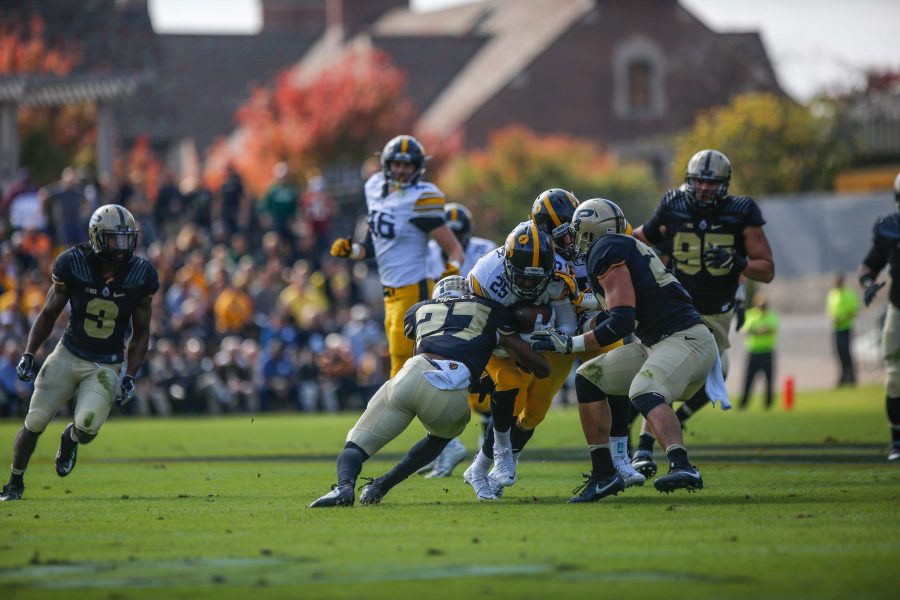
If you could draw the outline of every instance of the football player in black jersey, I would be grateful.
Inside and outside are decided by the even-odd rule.
[[[532,333],[532,348],[541,351],[550,350],[566,354],[596,350],[634,333],[641,341],[624,345],[586,361],[576,371],[576,390],[582,427],[591,453],[592,471],[571,503],[592,502],[625,489],[625,482],[614,466],[610,450],[611,413],[607,398],[613,395],[626,395],[651,425],[664,447],[670,462],[670,472],[653,482],[659,492],[700,489],[704,486],[699,470],[690,464],[678,420],[670,405],[675,401],[690,397],[705,384],[707,376],[716,364],[717,350],[713,335],[704,324],[685,289],[648,246],[633,237],[625,235],[626,220],[620,208],[608,199],[592,199],[582,203],[572,216],[575,242],[580,252],[585,253],[589,285],[594,293],[605,300],[609,316],[586,333],[572,337],[555,329]]]
[[[864,302],[866,306],[870,305],[878,292],[886,283],[876,283],[879,274],[888,264],[890,268],[891,284],[882,340],[885,369],[886,406],[892,436],[892,442],[888,457],[889,461],[900,462],[900,213],[896,213],[879,218],[874,225],[872,244],[859,269],[859,282],[864,291]],[[900,173],[894,180],[894,195],[900,210]]]
[[[15,437],[10,479],[0,494],[0,500],[19,500],[24,492],[24,474],[39,437],[60,408],[75,396],[74,420],[63,431],[55,461],[56,473],[63,478],[75,468],[78,446],[94,440],[114,404],[121,406],[133,399],[135,394],[135,376],[148,351],[152,296],[159,288],[157,272],[150,262],[134,255],[140,232],[131,213],[119,205],[109,204],[96,209],[89,222],[89,244],[72,247],[57,257],[52,270],[52,283],[44,305],[31,327],[25,350],[17,367],[17,375],[24,381],[35,379],[34,390],[24,424]],[[63,337],[38,370],[34,356],[49,336],[57,319],[68,303],[69,321]]]
[[[311,503],[310,508],[354,505],[354,488],[364,462],[406,429],[414,417],[418,417],[429,433],[387,474],[368,481],[360,497],[361,504],[378,504],[388,491],[437,457],[448,443],[463,431],[470,418],[468,387],[479,379],[498,341],[518,360],[538,376],[545,377],[550,373],[550,365],[516,334],[509,311],[501,304],[472,295],[466,279],[460,275],[442,278],[435,287],[432,300],[421,302],[410,308],[404,318],[404,333],[415,342],[415,353],[394,376],[377,391],[353,429],[348,433],[346,444],[337,461],[338,481],[329,492]]]
[[[723,153],[708,149],[696,153],[688,162],[683,185],[665,194],[652,217],[632,233],[637,239],[654,246],[671,244],[671,268],[679,281],[691,295],[695,306],[714,335],[721,358],[724,374],[728,371],[727,350],[730,346],[728,337],[741,276],[754,281],[768,283],[774,278],[774,264],[770,246],[763,229],[765,222],[757,205],[750,197],[729,195],[728,191],[732,170],[731,162]],[[655,437],[645,423],[631,464],[648,478],[656,474],[656,466],[651,455]],[[682,423],[710,400],[702,389],[679,408],[676,415]]]

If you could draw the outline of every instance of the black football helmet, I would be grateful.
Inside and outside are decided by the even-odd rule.
[[[531,211],[531,219],[539,229],[550,236],[557,251],[567,260],[573,260],[577,254],[571,224],[572,216],[580,203],[573,193],[559,188],[552,188],[543,192],[535,199]]]
[[[683,189],[692,203],[698,208],[705,210],[713,208],[727,195],[732,169],[729,159],[721,152],[710,149],[698,151],[687,164]],[[698,181],[718,183],[718,187],[712,192],[698,191],[696,184]]]
[[[427,158],[424,147],[414,136],[404,134],[392,138],[384,147],[380,155],[380,162],[386,182],[393,186],[403,188],[414,185],[425,172],[425,164]],[[414,166],[416,171],[406,180],[399,180],[391,172],[390,163],[395,162],[411,162]]]
[[[553,271],[555,254],[552,240],[531,221],[519,225],[509,235],[505,243],[504,273],[514,293],[522,299],[537,300],[549,285]]]
[[[124,265],[130,261],[137,246],[139,230],[132,214],[122,206],[115,204],[107,204],[96,209],[89,220],[89,240],[92,250],[98,257],[107,262],[118,265]]]
[[[473,226],[473,217],[470,211],[464,205],[457,203],[447,203],[445,206],[444,215],[445,221],[448,227],[455,235],[463,249],[466,249],[472,236]]]

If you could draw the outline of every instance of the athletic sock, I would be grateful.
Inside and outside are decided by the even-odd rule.
[[[705,388],[701,387],[701,389],[679,407],[675,414],[682,426],[695,412],[710,402],[709,398],[705,391]]]
[[[605,478],[614,475],[616,471],[612,461],[610,450],[610,444],[588,445],[592,464],[592,476],[596,477]]]
[[[900,445],[900,397],[886,397],[886,410],[889,422],[891,426],[892,440],[892,445]]]
[[[649,452],[652,454],[655,442],[655,438],[653,434],[649,432],[642,432],[639,437],[637,451]]]
[[[614,437],[610,436],[610,452],[614,460],[618,458],[628,460],[628,436],[616,436]]]
[[[691,467],[686,449],[682,446],[677,444],[673,444],[666,448],[666,453],[670,463],[670,468],[687,468]]]
[[[483,450],[480,450],[473,462],[474,467],[479,470],[486,471],[490,468],[492,463],[492,459],[485,454]]]
[[[351,442],[347,442],[337,460],[338,486],[348,485],[355,487],[357,479],[362,469],[363,462],[369,458],[369,455],[358,446]]]
[[[380,478],[382,487],[386,491],[403,481],[427,464],[433,461],[449,443],[450,439],[433,436],[429,434],[412,447],[399,463],[386,474]]]
[[[24,487],[24,472],[11,472],[9,481],[8,483],[16,487]]]
[[[526,430],[521,428],[518,423],[511,428],[510,440],[512,447],[513,453],[516,454],[520,453],[525,446],[532,437],[535,430],[531,429]]]

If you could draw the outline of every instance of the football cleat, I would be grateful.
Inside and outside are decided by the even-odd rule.
[[[636,450],[631,460],[631,466],[639,473],[647,479],[654,477],[656,474],[658,469],[656,464],[653,460],[652,451]]]
[[[618,473],[624,481],[627,487],[638,486],[643,486],[646,481],[646,477],[635,469],[629,460],[626,456],[613,458],[613,463]]]
[[[703,482],[699,471],[694,465],[686,468],[676,467],[670,467],[669,473],[656,479],[654,483],[655,488],[660,492],[665,493],[669,493],[679,489],[685,489],[691,492],[703,488]]]
[[[60,444],[55,459],[55,467],[58,476],[64,477],[71,473],[76,465],[77,457],[78,444],[72,440],[71,433],[74,428],[74,423],[70,423],[65,429],[61,436]]]
[[[360,496],[360,503],[364,505],[372,505],[379,504],[388,491],[382,487],[382,483],[378,478],[372,479],[362,486],[362,492]]]
[[[602,478],[589,474],[583,474],[584,482],[573,490],[574,495],[567,503],[580,503],[595,502],[607,496],[613,495],[613,496],[626,489],[626,483],[620,475],[617,473],[610,476]]]
[[[888,461],[896,461],[900,462],[900,444],[894,444],[891,448],[887,458]]]
[[[467,455],[467,451],[465,447],[458,439],[454,438],[449,443],[434,462],[434,466],[430,472],[426,475],[426,478],[449,477],[456,466],[465,459]]]
[[[490,479],[501,486],[506,487],[514,485],[517,479],[516,470],[516,462],[514,458],[511,446],[501,444],[495,439],[493,450],[494,458],[494,463],[489,475]]]
[[[0,494],[0,501],[7,501],[20,500],[24,493],[24,485],[19,486],[9,483],[4,485]]]
[[[499,498],[494,492],[488,477],[487,471],[478,468],[473,464],[466,469],[463,475],[464,481],[472,487],[476,494],[476,497],[480,500],[495,500]]]
[[[355,499],[355,494],[352,485],[347,484],[341,485],[335,484],[331,486],[331,491],[311,503],[308,508],[330,507],[343,506],[353,506]]]

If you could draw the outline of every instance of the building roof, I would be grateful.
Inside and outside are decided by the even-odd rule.
[[[85,75],[67,76],[47,75],[23,75],[0,77],[0,102],[14,102],[22,106],[41,107],[92,102],[106,102],[131,97],[148,78],[143,75]]]

